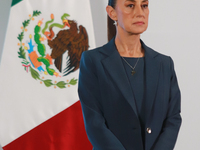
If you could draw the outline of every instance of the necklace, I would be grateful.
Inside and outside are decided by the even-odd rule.
[[[139,60],[139,57],[137,60],[134,66],[134,67],[127,62],[124,58],[123,56],[122,58],[131,69],[132,69],[131,74],[132,76],[136,73],[135,68],[136,67]]]

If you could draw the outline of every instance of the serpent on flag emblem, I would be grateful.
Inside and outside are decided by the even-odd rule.
[[[54,22],[54,14],[49,15],[49,18],[40,18],[35,25],[34,29],[28,29],[30,23],[34,24],[35,18],[39,18],[41,11],[35,10],[37,11],[33,11],[33,15],[29,14],[29,18],[23,22],[21,28],[21,32],[18,36],[19,44],[18,42],[19,49],[18,54],[22,61],[22,65],[27,72],[29,72],[34,79],[39,81],[47,87],[54,86],[54,88],[65,88],[68,86],[77,84],[77,79],[73,78],[73,79],[60,80],[59,78],[65,79],[64,77],[78,69],[82,52],[86,51],[89,47],[88,40],[88,35],[86,29],[81,25],[77,26],[76,21],[69,19],[70,15],[65,12],[61,17],[60,23]],[[29,38],[24,40],[24,34],[28,34]],[[67,56],[63,55],[67,52]]]

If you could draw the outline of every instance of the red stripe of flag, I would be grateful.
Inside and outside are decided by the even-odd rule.
[[[86,134],[84,126],[80,101],[79,101],[74,104],[65,110],[46,121],[18,138],[2,148],[5,150],[92,150],[92,146],[89,141]]]

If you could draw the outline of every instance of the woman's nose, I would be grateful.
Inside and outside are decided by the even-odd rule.
[[[144,16],[143,12],[144,13],[142,8],[140,7],[142,6],[137,6],[135,9],[135,13],[136,17],[143,17]]]

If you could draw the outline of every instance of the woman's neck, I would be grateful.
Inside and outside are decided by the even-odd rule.
[[[115,43],[118,51],[121,56],[126,57],[144,57],[144,50],[142,48],[140,41],[140,34],[136,35],[131,35],[127,33],[122,32],[124,33],[117,32],[115,40]]]

